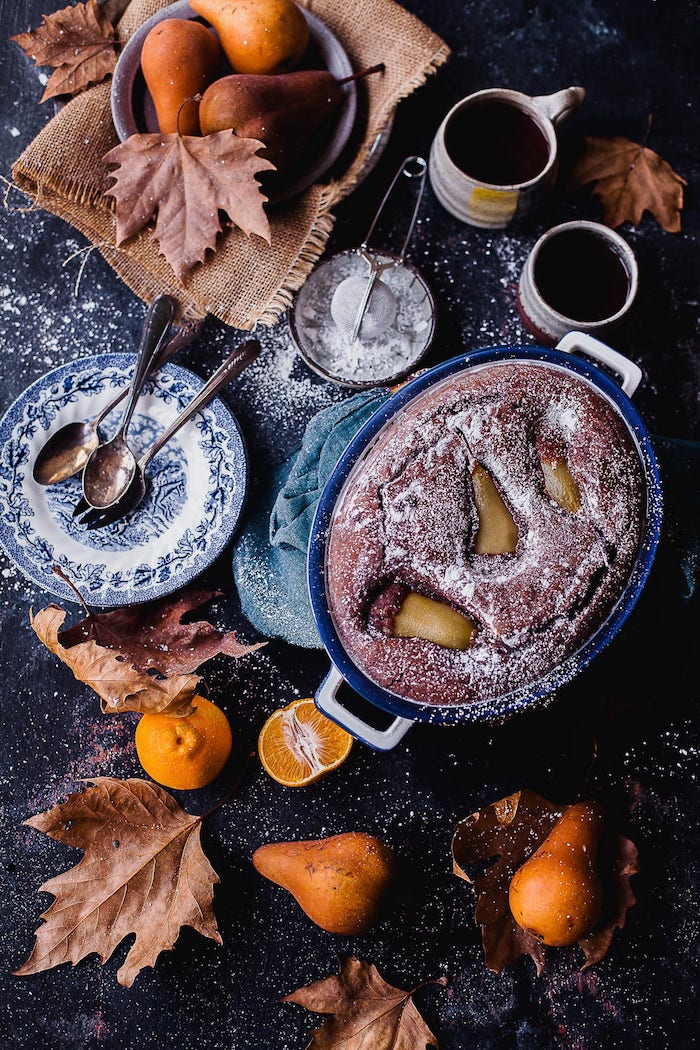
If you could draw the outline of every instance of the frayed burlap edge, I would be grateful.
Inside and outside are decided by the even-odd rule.
[[[335,222],[332,209],[355,188],[363,178],[373,144],[391,123],[398,102],[422,85],[449,57],[450,49],[436,37],[439,46],[418,72],[396,87],[393,97],[375,113],[364,134],[364,147],[339,178],[306,191],[317,195],[311,211],[311,223],[297,251],[277,276],[274,291],[265,290],[254,305],[232,300],[216,301],[207,288],[193,288],[178,281],[159,252],[149,227],[122,247],[115,245],[115,224],[112,199],[104,196],[110,180],[106,170],[102,184],[89,186],[72,179],[53,175],[46,166],[30,168],[22,163],[27,152],[14,164],[12,174],[18,188],[32,199],[36,206],[52,212],[78,229],[104,257],[107,262],[137,295],[148,301],[161,292],[167,292],[179,300],[184,314],[199,317],[212,313],[225,323],[243,329],[250,329],[259,324],[268,326],[276,323],[323,254]],[[108,83],[91,89],[96,106],[110,88]],[[227,231],[220,235],[217,252],[225,245],[230,249],[229,239],[236,231]],[[114,144],[104,139],[102,155]],[[151,0],[155,9],[162,6],[162,0]],[[191,283],[199,284],[195,275]]]

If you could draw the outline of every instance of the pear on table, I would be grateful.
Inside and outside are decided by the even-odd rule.
[[[590,933],[599,919],[602,906],[602,888],[596,868],[596,859],[603,826],[603,809],[598,803],[582,802],[568,807],[537,850],[515,873],[509,886],[509,905],[515,921],[524,929],[546,945],[560,947],[571,945]]]
[[[252,856],[253,865],[260,874],[289,891],[310,919],[327,932],[349,936],[364,934],[381,918],[387,903],[387,896],[396,879],[397,861],[393,851],[376,837],[363,832],[348,832],[317,840],[269,843],[258,848]]]
[[[399,637],[421,638],[443,647],[463,651],[469,647],[476,626],[471,620],[445,603],[411,592],[404,599],[393,621],[393,635]]]
[[[474,502],[478,512],[479,524],[473,548],[475,554],[502,554],[515,552],[518,540],[518,528],[509,510],[505,504],[490,473],[481,463],[474,461],[470,470]]]

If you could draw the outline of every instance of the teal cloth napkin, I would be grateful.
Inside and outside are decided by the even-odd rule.
[[[382,388],[356,394],[319,412],[307,425],[299,452],[275,468],[251,499],[252,510],[233,549],[233,572],[243,614],[262,635],[307,648],[322,648],[308,599],[306,559],[309,536],[318,498],[340,455],[352,437],[390,395]],[[652,441],[658,456],[664,496],[664,519],[661,543],[650,582],[663,599],[682,606],[695,597],[700,565],[700,443],[655,435]]]
[[[253,508],[233,549],[233,574],[243,614],[257,630],[268,637],[283,639],[291,644],[307,648],[322,648],[308,598],[306,560],[309,535],[319,496],[343,450],[354,435],[389,396],[388,390],[380,388],[360,392],[322,410],[308,422],[299,451],[273,470],[251,501]]]

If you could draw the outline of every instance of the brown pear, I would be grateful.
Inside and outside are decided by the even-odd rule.
[[[478,511],[479,525],[474,545],[474,553],[479,554],[493,554],[512,553],[516,550],[518,539],[518,529],[512,516],[505,504],[492,477],[483,465],[475,461],[471,468],[471,477],[474,501]]]
[[[351,832],[317,840],[272,843],[257,848],[251,860],[260,874],[289,891],[310,919],[327,932],[351,936],[365,933],[378,921],[383,912],[388,892],[396,877],[396,859],[391,849],[374,836],[361,832]]]
[[[286,175],[308,162],[308,147],[335,114],[343,98],[343,84],[384,68],[374,67],[340,80],[326,70],[305,70],[268,76],[249,74],[236,74],[220,78],[208,87],[200,101],[199,116],[203,135],[232,128],[239,137],[257,139],[265,144],[264,156],[273,163],[279,175]]]
[[[416,593],[409,593],[404,599],[399,610],[394,616],[392,633],[398,637],[411,637],[422,638],[440,646],[463,651],[469,647],[475,627],[471,620],[447,604]]]
[[[184,135],[196,135],[200,133],[197,102],[191,99],[204,91],[219,73],[222,55],[220,46],[214,34],[197,21],[173,18],[160,21],[147,34],[141,50],[141,68],[155,107],[159,128],[163,134],[178,132]]]
[[[232,69],[239,73],[274,74],[294,69],[299,63],[306,50],[309,39],[308,23],[302,11],[293,0],[191,0],[190,7],[214,26]]]
[[[603,811],[599,804],[592,802],[581,802],[568,807],[537,850],[514,874],[509,887],[509,905],[514,918],[520,926],[546,945],[561,947],[572,944],[589,934],[599,920],[602,904],[602,890],[596,867],[596,857],[603,826]]]

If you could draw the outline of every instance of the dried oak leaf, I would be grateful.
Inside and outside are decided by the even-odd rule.
[[[261,171],[275,168],[271,163],[256,154],[265,145],[257,140],[237,137],[232,131],[221,131],[203,137],[137,133],[107,153],[102,162],[119,166],[110,173],[115,183],[105,192],[116,199],[117,245],[139,232],[157,212],[154,234],[163,254],[181,282],[198,262],[202,262],[208,249],[214,249],[217,236],[222,229],[219,212],[224,210],[233,224],[249,236],[256,234],[270,243],[270,228],[263,206],[266,200],[255,177]]]
[[[382,1050],[426,1050],[427,1046],[437,1047],[437,1041],[413,1003],[412,996],[418,989],[409,992],[393,987],[385,982],[373,965],[352,957],[341,961],[339,974],[312,983],[284,997],[281,1001],[295,1003],[315,1012],[333,1015],[320,1029],[314,1030],[307,1050]],[[447,979],[442,977],[428,983],[446,985]]]
[[[666,232],[679,232],[681,227],[680,213],[683,206],[683,187],[688,184],[656,153],[645,146],[621,137],[590,137],[585,139],[585,148],[570,177],[569,185],[573,189],[593,182],[593,191],[603,203],[603,223],[614,228],[629,220],[635,226],[640,223],[644,211],[648,210]]]
[[[473,885],[477,899],[475,922],[481,926],[485,963],[489,969],[497,972],[527,953],[533,960],[539,975],[546,959],[544,946],[515,922],[509,907],[509,886],[514,873],[537,849],[567,807],[555,805],[538,794],[525,789],[489,805],[457,823],[452,842],[453,872]],[[585,955],[584,969],[603,958],[609,947],[615,929],[624,926],[627,911],[636,901],[630,887],[630,877],[638,871],[638,852],[631,841],[606,829],[600,846],[598,868],[603,890],[603,911],[597,926],[592,933],[578,942]]]
[[[78,865],[44,883],[39,889],[56,897],[42,917],[30,958],[15,974],[23,977],[70,961],[73,965],[95,951],[103,964],[126,936],[137,935],[117,976],[119,983],[129,988],[141,969],[154,966],[160,952],[173,950],[181,926],[189,926],[221,945],[222,941],[213,911],[213,888],[220,880],[200,847],[200,817],[187,814],[164,789],[141,779],[98,778],[83,792],[70,795],[66,802],[26,820],[26,824],[65,844],[85,851]]]
[[[59,640],[59,632],[66,615],[64,610],[53,604],[30,616],[31,625],[41,642],[70,668],[77,680],[89,685],[100,697],[103,713],[120,713],[125,711],[150,712],[166,712],[173,715],[189,715],[194,710],[192,701],[201,680],[197,675],[176,675],[160,679],[138,670],[119,656],[114,650],[105,648],[91,639],[66,649]]]
[[[221,632],[205,619],[183,624],[181,619],[219,596],[223,592],[191,590],[182,592],[177,598],[124,607],[105,613],[90,613],[71,629],[58,631],[58,642],[67,649],[89,640],[124,655],[136,670],[145,673],[155,670],[166,676],[191,673],[212,657],[221,654],[237,659],[258,649],[267,643],[245,645],[237,641],[235,631]]]
[[[43,17],[42,24],[31,31],[11,37],[38,66],[55,67],[46,85],[41,102],[60,95],[75,95],[90,85],[101,82],[115,68],[117,55],[114,27],[97,0],[88,0]]]

